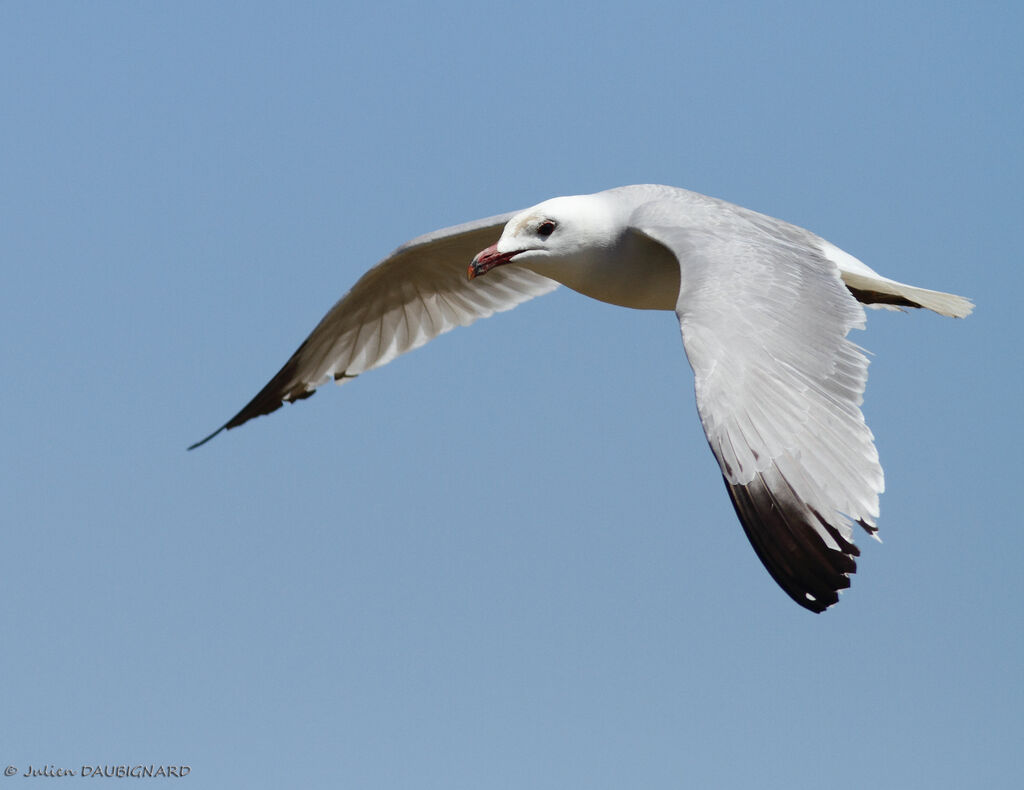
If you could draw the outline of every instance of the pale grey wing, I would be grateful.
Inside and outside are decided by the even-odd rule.
[[[234,428],[255,417],[276,411],[283,403],[310,397],[319,385],[332,378],[340,383],[383,364],[458,326],[464,326],[556,289],[558,283],[517,266],[499,267],[484,277],[468,280],[467,267],[476,253],[497,241],[511,213],[435,231],[406,243],[363,275],[342,299],[330,310],[282,368],[248,404],[218,430],[188,449],[198,447],[225,429]]]
[[[798,604],[818,613],[834,603],[856,569],[852,524],[856,522],[874,535],[883,476],[871,435],[860,409],[867,376],[867,360],[861,349],[846,338],[849,329],[864,327],[864,311],[842,283],[836,266],[800,240],[798,230],[780,222],[777,231],[765,231],[741,217],[729,218],[728,211],[696,229],[663,224],[665,209],[637,210],[634,226],[671,249],[680,261],[681,281],[677,312],[686,353],[695,374],[696,401],[705,433],[722,471],[732,502],[755,551],[775,580]]]

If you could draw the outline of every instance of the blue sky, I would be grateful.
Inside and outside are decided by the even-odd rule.
[[[1022,381],[1020,316],[1023,116],[1020,6],[1011,3],[519,4],[497,8],[475,4],[27,3],[0,6],[0,204],[3,542],[0,761],[5,765],[187,764],[189,787],[515,788],[712,787],[1010,787],[1020,780],[1024,714],[1019,508]],[[879,544],[864,540],[859,572],[838,607],[816,617],[792,604],[762,568],[737,523],[695,415],[691,380],[673,315],[620,310],[562,291],[443,338],[389,366],[184,452],[251,398],[353,280],[402,241],[438,227],[526,206],[551,196],[656,181],[706,192],[810,228],[892,278],[974,297],[978,311],[965,321],[875,311],[854,339],[874,353],[865,407],[887,474]]]

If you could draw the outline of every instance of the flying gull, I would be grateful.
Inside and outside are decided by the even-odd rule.
[[[191,450],[222,432],[313,394],[318,385],[332,379],[341,384],[447,332],[554,290],[559,283],[594,299],[628,308],[675,311],[685,351],[694,372],[698,414],[739,519],[758,557],[782,589],[801,606],[818,613],[835,603],[855,569],[854,524],[875,535],[884,475],[860,406],[868,372],[864,351],[846,338],[850,329],[865,327],[864,305],[893,309],[922,307],[948,317],[967,317],[974,305],[963,297],[907,285],[881,276],[854,257],[805,229],[735,205],[679,188],[635,184],[588,195],[555,198],[528,209],[445,228],[411,240],[365,273],[328,313],[269,383],[236,415]]]

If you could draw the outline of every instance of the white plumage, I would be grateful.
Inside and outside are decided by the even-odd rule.
[[[526,210],[443,229],[411,240],[367,272],[323,319],[275,377],[239,413],[194,448],[226,429],[310,395],[326,379],[341,382],[381,365],[443,333],[553,290],[560,283],[601,301],[632,308],[675,310],[694,376],[699,416],[741,522],[761,561],[784,590],[803,607],[820,612],[835,602],[855,569],[854,523],[874,535],[884,481],[872,435],[859,409],[867,377],[867,357],[846,337],[851,328],[864,328],[863,303],[873,307],[923,307],[951,317],[966,317],[974,306],[964,297],[922,289],[882,277],[857,259],[806,230],[732,204],[673,187],[636,184],[590,195],[555,198]]]

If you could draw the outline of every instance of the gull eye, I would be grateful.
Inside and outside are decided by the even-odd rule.
[[[546,238],[552,234],[556,228],[556,223],[551,220],[546,220],[537,227],[537,232],[541,237]]]

